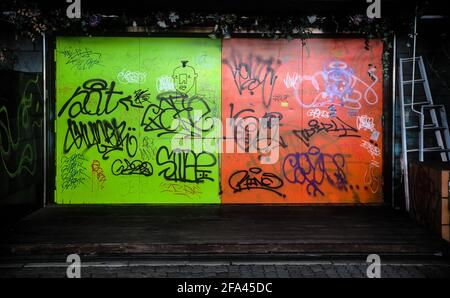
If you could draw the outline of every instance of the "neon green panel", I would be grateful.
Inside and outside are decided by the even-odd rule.
[[[56,188],[56,202],[64,204],[140,203],[220,203],[219,190],[219,157],[217,151],[209,146],[205,152],[205,145],[217,142],[220,138],[221,92],[221,46],[218,40],[194,38],[150,38],[62,37],[57,39],[56,54],[56,155],[57,165]],[[180,148],[180,144],[196,144]],[[203,146],[203,151],[195,149]]]

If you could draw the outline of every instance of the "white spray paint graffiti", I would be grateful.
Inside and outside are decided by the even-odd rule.
[[[118,73],[117,77],[118,81],[124,84],[140,84],[145,83],[147,77],[147,73],[136,71],[131,71],[123,70]]]
[[[361,144],[361,147],[366,148],[369,153],[372,157],[372,158],[377,157],[381,155],[381,151],[380,148],[379,148],[367,141],[363,140]]]
[[[156,87],[158,92],[159,93],[167,91],[175,91],[175,85],[172,77],[170,76],[162,76],[158,78]]]
[[[375,126],[373,117],[370,117],[366,115],[360,115],[362,116],[357,116],[357,118],[356,122],[358,130],[374,131],[375,130]]]
[[[372,160],[365,172],[364,181],[365,185],[368,185],[373,193],[374,193],[378,192],[380,185],[380,178],[379,171],[380,165],[379,167],[379,162]]]
[[[285,79],[283,80],[286,87],[287,88],[297,88],[298,84],[299,86],[299,81],[301,81],[301,76],[297,73],[293,73],[291,77],[289,71],[286,75]]]
[[[319,119],[323,118],[327,119],[330,118],[329,112],[325,110],[322,110],[318,108],[314,108],[316,109],[311,109],[307,111],[307,116],[315,119]]]
[[[369,70],[370,77],[373,82],[369,85],[354,74],[352,69],[343,61],[332,61],[324,66],[323,70],[315,72],[313,75],[304,75],[302,76],[297,73],[287,74],[284,80],[286,87],[294,89],[294,94],[297,101],[302,107],[309,108],[328,106],[335,103],[349,109],[358,110],[361,108],[361,102],[362,98],[368,105],[375,105],[378,101],[378,96],[373,88],[379,80],[375,74],[376,68],[372,67]],[[300,84],[307,83],[312,85],[317,94],[308,104],[305,100],[299,93]],[[362,91],[356,89],[362,87]]]

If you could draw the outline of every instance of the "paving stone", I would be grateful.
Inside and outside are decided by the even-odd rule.
[[[146,276],[144,273],[140,272],[119,272],[117,275],[118,278],[143,278],[148,277],[150,276]]]
[[[312,271],[317,273],[318,272],[324,271],[323,270],[323,268],[319,265],[314,265],[312,266],[311,267]]]
[[[262,272],[255,272],[251,273],[253,274],[254,278],[263,278],[265,277],[265,273],[261,271]]]
[[[278,272],[277,274],[279,278],[289,278],[290,276],[288,272]]]
[[[289,271],[289,276],[293,278],[302,278],[304,275],[299,271]]]
[[[82,267],[81,274],[81,278],[122,277],[138,278],[142,277],[170,278],[191,277],[237,278],[241,277],[246,278],[287,278],[291,277],[298,278],[367,278],[366,273],[367,267],[364,262],[360,264],[302,264],[298,265],[275,263],[272,265],[249,264],[243,265],[192,265],[168,266],[164,265],[158,266],[143,265],[139,266],[103,267]],[[417,278],[430,277],[434,277],[441,278],[450,276],[450,264],[421,265],[384,265],[381,268],[381,278],[404,278],[413,277]],[[61,267],[47,267],[43,266],[35,266],[18,268],[4,267],[0,267],[0,277],[50,277],[65,278],[65,268]]]
[[[275,266],[271,265],[267,265],[263,266],[264,271],[267,272],[275,272],[276,270]]]
[[[177,272],[169,272],[167,276],[169,278],[184,278],[189,276],[190,275],[189,273]]]
[[[96,274],[92,274],[92,278],[116,278],[118,277],[117,273],[94,273]]]
[[[266,272],[264,273],[264,277],[269,278],[278,278],[278,274],[274,271],[269,271],[271,272]]]

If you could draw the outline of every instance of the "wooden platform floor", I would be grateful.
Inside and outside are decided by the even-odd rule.
[[[243,254],[359,254],[377,253],[381,254],[430,256],[438,254],[448,255],[449,245],[410,219],[406,214],[384,206],[270,206],[254,205],[230,206],[224,205],[130,206],[91,205],[87,206],[53,206],[41,209],[26,217],[9,229],[4,229],[1,236],[0,251],[2,256],[79,253],[84,254],[128,254],[216,254],[220,253]]]

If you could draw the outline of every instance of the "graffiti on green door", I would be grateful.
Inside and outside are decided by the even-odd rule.
[[[221,112],[220,100],[221,88],[221,42],[216,40],[184,38],[83,38],[57,38],[56,54],[57,177],[56,182],[56,202],[64,203],[219,203],[219,158],[217,152],[173,151],[171,140],[175,135],[184,135],[192,139],[204,139],[219,136],[210,133],[213,127],[205,127],[206,119],[220,118]]]

